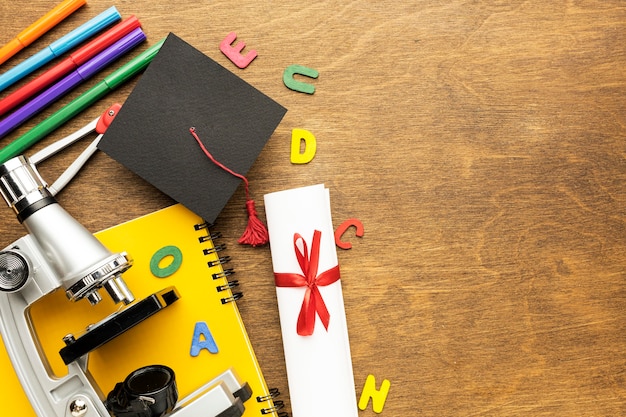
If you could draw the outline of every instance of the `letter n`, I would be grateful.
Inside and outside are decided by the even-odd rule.
[[[368,375],[358,404],[359,409],[364,410],[366,409],[370,398],[372,399],[372,407],[374,412],[381,413],[383,409],[390,387],[390,381],[384,379],[379,390],[376,389],[375,377],[372,375]]]

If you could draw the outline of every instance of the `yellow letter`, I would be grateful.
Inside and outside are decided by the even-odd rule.
[[[376,390],[376,384],[374,375],[368,375],[358,405],[359,409],[364,410],[366,409],[371,396],[373,412],[381,413],[383,409],[390,387],[390,381],[386,380],[383,380],[380,390]]]
[[[304,164],[310,162],[316,154],[316,140],[314,135],[309,131],[302,129],[292,129],[291,154],[291,163],[296,164]],[[300,151],[301,145],[301,141],[304,141],[304,148],[303,152]]]

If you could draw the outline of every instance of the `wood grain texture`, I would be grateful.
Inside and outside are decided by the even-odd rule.
[[[172,31],[288,108],[288,112],[250,172],[251,187],[263,218],[262,197],[264,193],[323,182],[330,190],[334,227],[349,217],[359,218],[366,228],[362,239],[347,235],[354,248],[339,252],[357,392],[359,396],[368,373],[392,383],[382,416],[626,416],[626,40],[626,3],[617,0],[507,1],[312,2],[212,1],[120,1],[115,4],[123,15],[137,14],[152,44]],[[244,192],[241,186],[218,220],[245,295],[239,306],[268,383],[288,393],[269,249],[242,247],[235,244],[245,225]],[[100,152],[59,198],[62,205],[93,232],[166,206],[172,201]],[[52,1],[34,0],[19,6],[6,2],[0,4],[0,40],[2,44],[54,5]],[[260,55],[246,70],[238,70],[219,50],[219,42],[232,30]],[[314,95],[296,94],[281,83],[284,67],[296,63],[319,70]],[[291,129],[304,128],[316,135],[318,148],[315,160],[303,166],[289,163]],[[105,1],[93,0],[26,51],[34,52],[113,4]],[[114,101],[123,102],[133,87],[132,81],[50,136],[34,150],[83,126]],[[45,178],[55,178],[83,147],[78,145],[40,167]],[[25,233],[7,208],[0,220],[3,247]],[[85,90],[86,85],[55,105],[48,114]],[[8,69],[29,55],[25,52],[3,65]],[[16,137],[40,120],[41,116],[12,135]],[[360,416],[375,416],[370,405]]]

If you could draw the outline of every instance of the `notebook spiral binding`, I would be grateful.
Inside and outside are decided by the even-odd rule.
[[[220,256],[220,253],[226,249],[226,245],[222,243],[217,243],[214,241],[222,237],[221,232],[211,231],[214,225],[209,223],[195,224],[193,228],[197,231],[206,229],[208,234],[198,237],[199,243],[204,243],[210,240],[214,245],[210,248],[203,248],[203,254],[206,255],[218,254],[218,258],[213,260],[207,261],[207,266],[211,268],[218,265],[222,265],[222,269],[220,272],[212,273],[212,280],[223,279],[227,279],[225,284],[216,286],[216,290],[219,292],[230,290],[231,295],[220,299],[223,304],[237,301],[243,297],[243,292],[232,291],[239,286],[239,281],[229,279],[236,272],[231,268],[225,268],[224,265],[231,261],[231,256]],[[280,395],[279,388],[270,388],[268,395],[255,397],[257,402],[271,401],[272,406],[260,410],[263,415],[276,413],[278,417],[289,417],[289,412],[281,411],[285,406],[284,401],[274,399]]]
[[[288,413],[283,411],[279,412],[279,410],[282,410],[285,406],[284,402],[280,400],[276,400],[274,399],[280,395],[280,391],[276,388],[269,388],[269,394],[265,396],[257,396],[256,399],[257,402],[262,402],[270,400],[272,401],[272,407],[264,408],[260,411],[264,415],[276,412],[279,417],[289,417]]]
[[[206,230],[206,234],[199,237],[199,243],[204,243],[210,241],[214,244],[209,248],[203,248],[203,254],[206,256],[217,254],[217,259],[212,259],[206,262],[209,269],[222,264],[221,272],[212,273],[213,280],[222,279],[227,279],[225,284],[216,286],[217,292],[222,292],[230,290],[230,296],[221,298],[222,304],[237,301],[243,297],[243,293],[238,291],[232,291],[239,286],[238,280],[228,280],[236,272],[231,268],[225,268],[224,265],[231,261],[231,257],[227,255],[223,256],[219,253],[226,249],[226,245],[222,243],[215,243],[215,240],[223,237],[220,232],[210,231],[214,224],[205,223],[193,225],[196,231]]]

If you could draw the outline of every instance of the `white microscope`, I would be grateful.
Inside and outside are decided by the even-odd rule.
[[[127,253],[112,253],[87,230],[61,207],[32,162],[27,157],[17,156],[0,166],[0,192],[28,233],[0,251],[0,332],[20,382],[36,414],[41,417],[189,417],[240,417],[244,410],[243,404],[252,394],[247,383],[241,383],[232,371],[224,372],[178,403],[174,372],[166,366],[149,365],[133,372],[105,397],[87,370],[88,353],[178,300],[179,295],[174,287],[166,288],[137,302],[121,276],[133,264]],[[59,378],[52,376],[29,317],[29,309],[34,302],[62,287],[70,301],[76,302],[84,298],[94,306],[102,300],[101,288],[116,302],[126,306],[92,327],[79,337],[68,336],[64,339],[66,346],[59,352],[68,369],[67,375]]]

